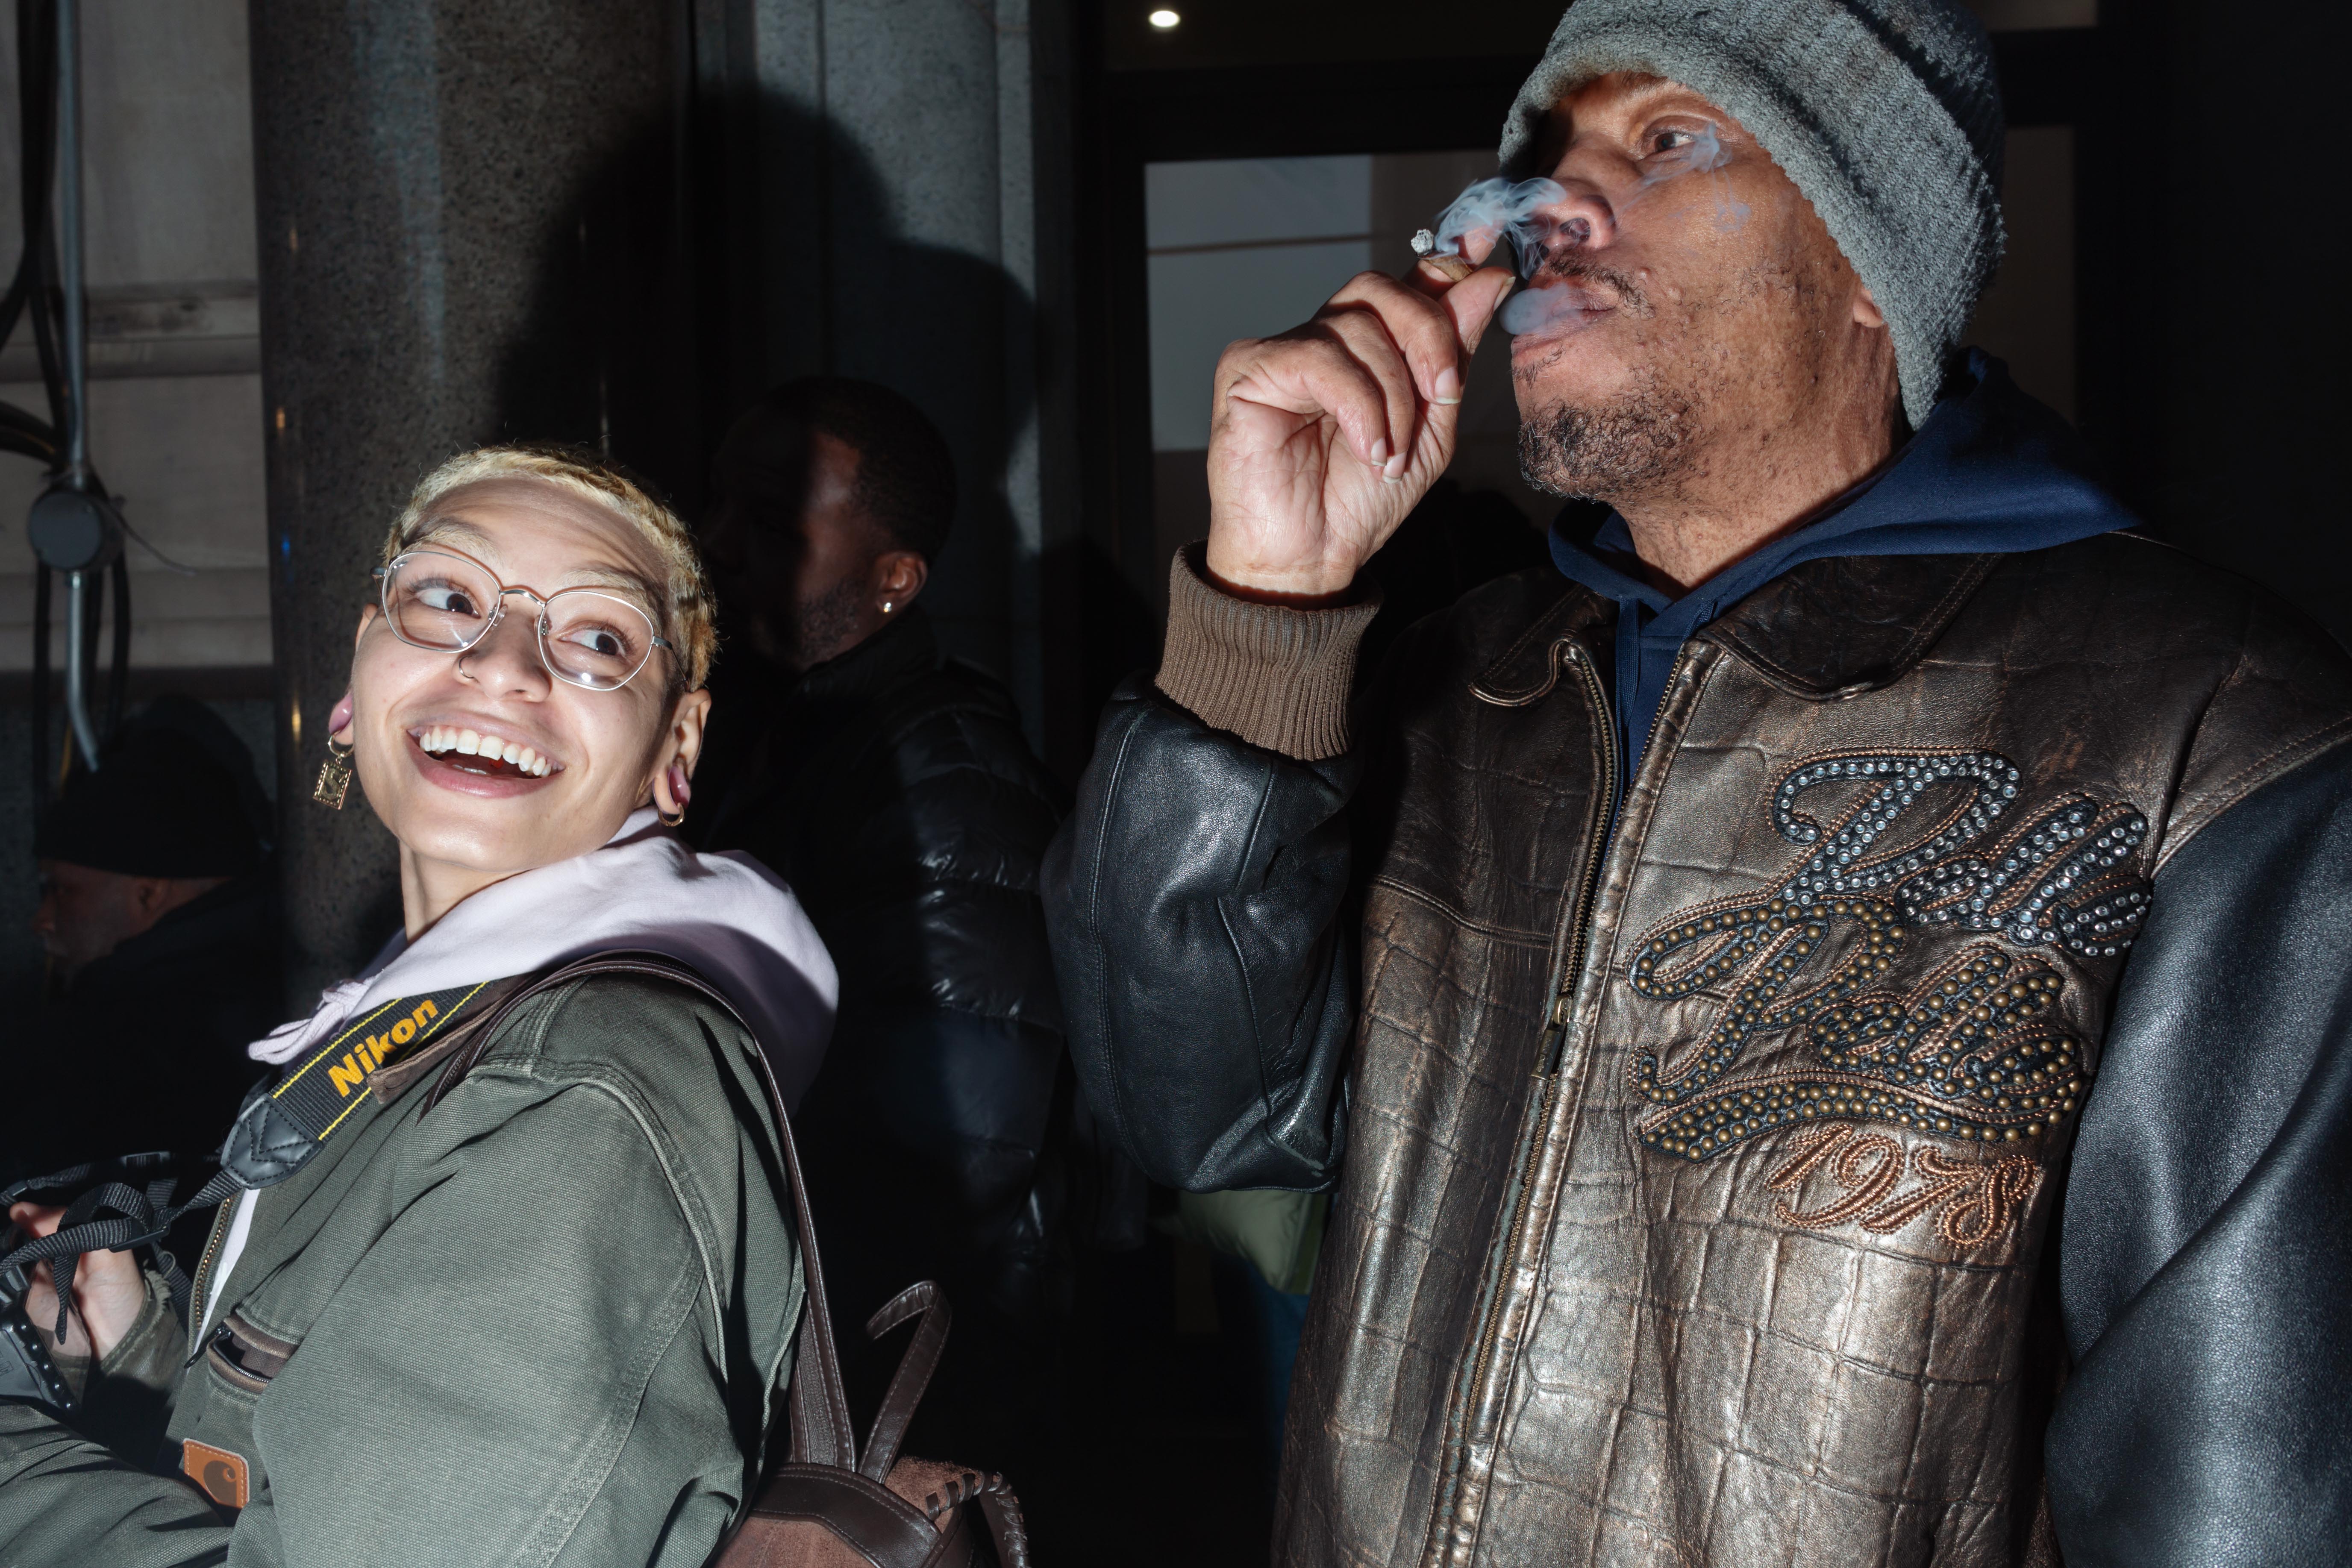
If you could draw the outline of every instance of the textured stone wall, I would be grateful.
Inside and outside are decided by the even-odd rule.
[[[678,141],[682,29],[668,8],[631,0],[252,0],[251,29],[264,394],[289,986],[295,1002],[353,968],[399,922],[394,845],[357,797],[341,814],[308,803],[329,711],[347,685],[350,643],[383,533],[418,477],[450,454],[493,440],[557,438],[601,447],[677,493],[690,486],[698,465]]]

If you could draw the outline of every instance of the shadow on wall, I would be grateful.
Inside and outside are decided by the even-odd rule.
[[[734,416],[765,388],[797,375],[831,372],[878,382],[908,397],[941,428],[956,458],[960,491],[953,531],[924,595],[951,651],[1001,676],[1007,673],[1006,598],[1019,536],[1004,483],[1013,444],[1034,413],[1025,371],[1036,322],[1029,295],[1002,267],[967,253],[900,236],[887,184],[866,153],[822,117],[772,94],[758,100],[756,147],[700,138],[681,159],[674,125],[645,126],[578,183],[540,239],[529,308],[499,363],[495,425],[482,440],[566,442],[620,462],[694,521],[707,499],[709,462]]]
[[[630,137],[577,183],[540,238],[527,313],[497,362],[494,429],[478,433],[482,441],[560,442],[614,459],[677,507],[696,505],[707,451],[696,393],[693,272],[679,225],[679,158],[674,127],[658,123]]]
[[[761,91],[730,111],[724,141],[693,161],[703,466],[736,414],[764,389],[798,375],[835,374],[876,382],[907,396],[942,431],[956,459],[959,501],[950,538],[923,596],[949,651],[1003,678],[1013,674],[1010,606],[1021,534],[1006,488],[1016,444],[1034,416],[1036,313],[1026,289],[992,259],[908,235],[902,192],[843,126],[780,94]]]

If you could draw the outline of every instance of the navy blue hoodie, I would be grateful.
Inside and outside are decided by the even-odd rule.
[[[1622,517],[1612,513],[1587,549],[1553,530],[1549,545],[1561,572],[1619,603],[1614,696],[1628,778],[1638,762],[1676,655],[1685,640],[1742,598],[1801,563],[1822,558],[1922,554],[2013,553],[2049,548],[2136,525],[2137,520],[2090,476],[2091,455],[2073,428],[2058,414],[2017,389],[2000,361],[1971,349],[1959,389],[1944,399],[1894,461],[1849,494],[1833,510],[1796,532],[1772,541],[1674,601],[1602,558],[1633,559],[1632,534]]]

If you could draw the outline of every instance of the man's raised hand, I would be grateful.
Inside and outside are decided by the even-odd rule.
[[[1318,600],[1341,593],[1452,460],[1467,361],[1514,278],[1505,267],[1486,267],[1454,283],[1437,267],[1423,262],[1402,281],[1371,271],[1354,277],[1307,324],[1275,338],[1239,341],[1228,347],[1217,366],[1208,466],[1212,508],[1207,569],[1221,584],[1254,594]]]

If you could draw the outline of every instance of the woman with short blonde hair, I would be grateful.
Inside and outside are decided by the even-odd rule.
[[[748,860],[695,854],[667,830],[686,807],[710,699],[704,686],[715,643],[703,573],[684,525],[621,473],[554,449],[498,447],[459,455],[425,478],[392,530],[355,633],[350,692],[336,706],[320,800],[339,807],[352,776],[398,844],[404,926],[367,967],[251,1051],[278,1072],[247,1103],[223,1151],[235,1197],[222,1205],[182,1322],[164,1276],[141,1272],[128,1253],[89,1252],[72,1278],[70,1333],[50,1346],[79,1391],[76,1430],[39,1406],[0,1404],[0,1555],[11,1563],[701,1564],[751,1498],[782,1395],[803,1288],[766,1077],[793,1100],[816,1068],[835,999],[833,965],[788,891]],[[647,952],[692,966],[732,1007],[653,975],[599,974],[520,997],[527,981],[588,955]],[[59,1212],[20,1204],[11,1218],[36,1236],[55,1228]],[[37,1324],[58,1312],[46,1282],[27,1301]]]

